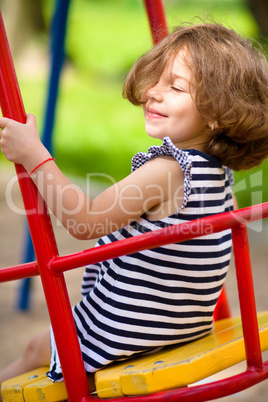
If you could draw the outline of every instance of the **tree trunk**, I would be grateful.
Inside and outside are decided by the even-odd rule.
[[[262,38],[268,40],[268,1],[266,0],[247,0],[250,9],[259,27],[261,36],[265,38]]]
[[[42,7],[42,0],[0,0],[0,5],[3,16],[6,29],[13,57],[19,56],[29,42],[36,37],[36,36],[46,32],[46,27]]]

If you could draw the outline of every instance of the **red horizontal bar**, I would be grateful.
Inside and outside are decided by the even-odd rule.
[[[268,202],[265,203],[230,212],[220,214],[194,220],[186,223],[170,226],[162,229],[119,241],[114,243],[83,251],[69,255],[60,257],[55,257],[50,264],[50,268],[57,273],[62,272],[83,266],[87,264],[91,264],[105,260],[137,252],[141,250],[153,248],[166,244],[176,243],[220,231],[268,217]]]
[[[31,263],[27,263],[19,265],[3,268],[0,269],[0,283],[15,280],[28,278],[29,277],[38,276],[39,274],[38,266],[36,262],[29,262]]]

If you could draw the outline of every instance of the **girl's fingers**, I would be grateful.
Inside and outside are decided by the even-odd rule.
[[[27,118],[27,123],[34,124],[36,123],[36,116],[32,114],[28,114],[28,113],[26,114]]]
[[[0,128],[5,128],[8,124],[14,122],[12,123],[23,124],[15,120],[5,117],[0,117]],[[31,125],[36,125],[36,116],[32,114],[26,114],[27,118],[27,123],[29,123]]]
[[[15,120],[4,117],[1,117],[0,120],[0,129],[4,129],[9,123],[20,124],[24,124]],[[35,116],[31,114],[27,114],[27,123],[34,124],[36,123],[36,118]]]
[[[7,124],[9,120],[8,118],[3,117],[1,118],[0,119],[0,127],[1,129],[5,128],[5,127]]]

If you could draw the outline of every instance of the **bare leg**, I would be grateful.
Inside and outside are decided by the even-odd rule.
[[[50,356],[51,352],[49,328],[46,329],[32,338],[26,347],[24,351],[22,356],[17,360],[4,369],[0,374],[0,388],[3,381],[14,377],[43,366],[50,364]],[[0,395],[0,402],[2,401],[1,393]]]

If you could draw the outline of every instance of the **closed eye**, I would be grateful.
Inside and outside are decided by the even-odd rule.
[[[175,86],[171,86],[171,89],[176,92],[184,92],[183,89]]]

